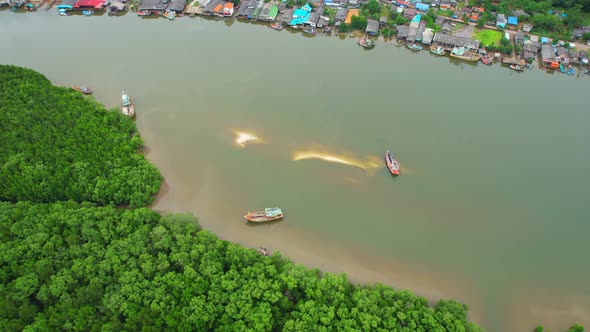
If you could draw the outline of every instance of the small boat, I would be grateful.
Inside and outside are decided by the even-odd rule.
[[[92,10],[84,10],[83,9],[82,14],[86,16],[90,16],[94,14],[94,11]]]
[[[417,51],[418,51],[422,50],[422,46],[420,45],[418,45],[414,43],[410,44],[407,44],[407,47],[412,50]]]
[[[250,212],[246,215],[244,217],[247,221],[257,223],[261,223],[268,222],[281,219],[283,218],[283,211],[279,208],[267,208],[263,211]]]
[[[282,23],[276,22],[278,23],[275,23],[271,24],[271,28],[275,30],[280,31],[284,28],[283,27]]]
[[[25,9],[28,11],[36,11],[36,6],[34,4],[30,3],[29,3],[25,5]]]
[[[358,40],[358,44],[362,47],[368,49],[373,48],[375,45],[374,41],[365,37],[366,38],[359,38]]]
[[[482,56],[478,54],[470,51],[468,51],[463,47],[454,47],[451,53],[450,52],[450,56],[461,60],[473,62],[479,61],[480,57]]]
[[[75,90],[80,92],[86,95],[89,95],[93,93],[93,91],[89,88],[85,86],[73,86],[72,88]]]
[[[315,28],[311,27],[312,28],[307,28],[303,30],[303,32],[311,35],[317,35],[317,30]]]
[[[150,16],[152,14],[151,11],[145,10],[138,10],[137,13],[138,16]]]
[[[135,112],[134,105],[129,96],[124,92],[122,92],[122,96],[121,101],[122,105],[121,106],[121,113],[129,117],[129,118],[133,118],[135,116]]]
[[[173,20],[175,19],[177,15],[175,11],[170,10],[166,10],[163,15],[165,17],[169,19],[169,20]]]
[[[531,64],[527,63],[526,62],[526,66],[525,64],[526,68],[531,69],[533,68]]]
[[[517,65],[513,65],[515,64],[511,65],[510,64],[510,69],[517,71],[522,71],[524,70],[521,66]]]
[[[69,16],[69,15],[66,10],[67,9],[59,9],[58,11],[58,15],[63,16]]]
[[[388,168],[392,175],[399,175],[400,171],[400,166],[399,162],[395,159],[394,155],[388,150],[387,149],[385,156],[385,160]]]
[[[435,47],[434,46],[430,48],[431,52],[432,53],[438,55],[444,56],[446,52],[446,50],[442,47],[441,46]]]
[[[486,55],[487,56],[482,57],[481,60],[484,65],[492,65],[492,61],[493,61],[490,57]]]

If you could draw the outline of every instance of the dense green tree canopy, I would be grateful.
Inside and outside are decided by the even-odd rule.
[[[155,331],[167,330],[268,331],[479,331],[477,327],[466,320],[467,307],[452,301],[441,301],[434,307],[429,307],[427,301],[407,291],[398,291],[383,285],[364,287],[352,286],[343,275],[324,274],[293,264],[276,254],[269,257],[259,255],[252,249],[217,239],[214,235],[197,227],[195,221],[184,215],[163,217],[148,209],[125,210],[70,202],[48,204],[20,203],[0,203],[0,280],[0,331],[11,331],[26,328],[36,331],[47,329]]]
[[[151,200],[151,195],[158,191],[161,177],[157,169],[136,153],[143,144],[132,121],[114,110],[109,111],[90,98],[84,96],[72,89],[53,86],[44,76],[29,69],[0,65],[0,200],[13,201],[26,200],[40,202],[50,202],[58,200],[93,201],[102,204],[130,204],[134,206],[143,206]]]

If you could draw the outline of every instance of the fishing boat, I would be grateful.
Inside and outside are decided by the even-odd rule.
[[[121,113],[129,117],[129,118],[133,118],[135,116],[135,112],[134,105],[129,96],[124,92],[122,92],[121,103]]]
[[[138,10],[137,13],[138,16],[149,16],[151,15],[151,11],[147,10]]]
[[[487,56],[482,57],[481,60],[484,65],[492,65],[492,61],[493,61],[490,57],[486,55]]]
[[[517,71],[522,71],[524,70],[521,66],[517,65],[513,65],[515,64],[511,65],[510,64],[510,69]]]
[[[175,11],[170,10],[166,10],[163,15],[165,17],[169,19],[169,20],[173,20],[175,19],[177,15]]]
[[[271,24],[271,28],[275,30],[280,31],[284,28],[283,27],[282,23],[276,22],[278,23],[275,23]]]
[[[365,37],[366,38],[359,38],[358,40],[358,44],[362,47],[368,49],[373,48],[375,45],[374,41]]]
[[[283,213],[281,209],[277,207],[273,208],[267,208],[262,211],[249,212],[244,217],[247,221],[255,223],[261,223],[268,222],[281,219],[283,218]]]
[[[25,5],[25,9],[28,11],[36,11],[36,6],[34,4],[30,3],[29,3]]]
[[[307,28],[303,30],[303,32],[311,35],[317,35],[317,30],[315,28],[311,27],[309,28]]]
[[[400,171],[400,165],[399,163],[394,156],[389,150],[387,150],[385,156],[385,160],[388,168],[392,175],[399,175]]]
[[[73,86],[72,88],[75,90],[80,92],[86,95],[89,95],[93,93],[93,91],[89,88],[85,86]]]
[[[420,45],[418,45],[414,43],[410,44],[407,44],[407,47],[412,50],[417,51],[418,51],[422,50],[422,46]]]
[[[58,15],[63,16],[69,16],[69,15],[66,10],[67,9],[59,9],[58,11]]]
[[[446,51],[442,46],[435,47],[434,46],[430,48],[431,52],[432,53],[437,55],[441,55],[441,56],[445,55]]]
[[[479,61],[480,57],[482,56],[478,54],[470,51],[468,51],[463,47],[454,47],[451,53],[450,52],[450,56],[461,60],[473,62]]]
[[[92,10],[84,10],[83,9],[82,14],[86,16],[90,16],[94,14],[94,11]]]
[[[526,66],[525,64],[526,68],[531,69],[533,68],[531,64],[527,63],[526,62]]]

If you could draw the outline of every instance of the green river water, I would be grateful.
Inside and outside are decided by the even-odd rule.
[[[548,74],[535,68],[519,74],[497,65],[489,67],[452,61],[423,51],[418,53],[381,41],[374,50],[364,51],[351,39],[304,36],[259,25],[190,18],[176,20],[142,19],[130,14],[122,17],[59,17],[55,9],[33,13],[0,12],[0,62],[34,68],[59,85],[89,85],[95,92],[95,98],[109,107],[117,106],[123,89],[135,100],[138,126],[150,150],[148,155],[167,179],[154,208],[161,211],[192,212],[199,216],[202,225],[229,240],[279,251],[298,262],[330,272],[345,272],[353,282],[380,282],[411,290],[430,299],[454,298],[470,305],[471,318],[489,331],[528,331],[538,324],[560,331],[577,322],[590,326],[590,188],[590,112],[587,105],[590,78]],[[259,226],[246,226],[241,217],[250,210],[279,205],[286,213],[284,222]],[[385,167],[382,154],[390,148],[402,163],[402,176],[392,179]],[[260,140],[240,146],[234,142],[238,131],[254,134]]]

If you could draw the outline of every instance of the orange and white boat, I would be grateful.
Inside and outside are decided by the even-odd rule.
[[[278,220],[283,218],[283,211],[279,208],[266,208],[265,210],[261,211],[250,212],[246,215],[244,217],[247,221],[255,223],[261,223],[273,221]]]
[[[399,163],[394,156],[389,150],[387,150],[385,155],[385,159],[387,166],[390,171],[392,175],[399,175],[400,173],[400,165]]]

